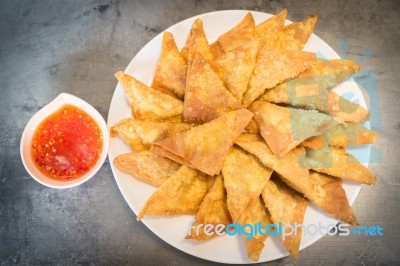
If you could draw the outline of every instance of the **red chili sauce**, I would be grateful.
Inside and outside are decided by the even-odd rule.
[[[43,121],[36,130],[33,137],[31,149],[32,157],[37,166],[44,175],[57,180],[71,180],[82,176],[93,168],[100,156],[102,149],[103,141],[101,131],[95,120],[82,110],[72,105],[65,105],[58,110]]]

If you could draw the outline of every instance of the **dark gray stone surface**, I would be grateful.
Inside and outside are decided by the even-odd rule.
[[[188,17],[210,11],[228,9],[247,9],[274,13],[284,7],[289,9],[288,19],[299,20],[315,11],[321,18],[314,32],[339,52],[338,39],[345,38],[348,42],[347,58],[355,60],[369,48],[374,55],[362,63],[363,69],[375,69],[379,85],[379,97],[383,126],[377,148],[381,151],[382,161],[369,167],[378,177],[378,183],[372,187],[364,186],[353,207],[360,223],[364,225],[380,225],[384,227],[384,237],[348,236],[350,237],[328,236],[302,251],[298,259],[286,258],[271,263],[279,265],[311,265],[400,264],[400,235],[398,228],[400,221],[400,170],[399,166],[400,142],[399,98],[400,28],[400,1],[325,1],[252,1],[30,1],[5,0],[0,2],[0,265],[22,264],[27,265],[49,264],[60,265],[112,265],[141,264],[190,265],[212,264],[179,251],[162,241],[135,218],[118,189],[107,161],[95,177],[77,188],[58,190],[46,188],[29,177],[22,164],[19,153],[19,143],[23,128],[32,115],[61,92],[71,93],[91,103],[106,118],[116,82],[113,75],[117,70],[124,69],[140,48],[164,29]]]

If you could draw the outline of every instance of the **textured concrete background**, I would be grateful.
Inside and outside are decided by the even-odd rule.
[[[363,69],[373,69],[377,72],[383,127],[377,146],[383,154],[381,163],[369,166],[378,178],[377,184],[370,187],[364,186],[353,207],[361,225],[380,225],[384,227],[384,237],[328,236],[301,252],[298,259],[284,258],[273,263],[278,265],[385,264],[400,264],[400,235],[398,228],[400,221],[400,170],[399,166],[400,142],[399,98],[400,28],[400,1],[324,1],[157,1],[1,1],[0,10],[0,265],[24,264],[29,265],[45,264],[76,265],[106,264],[111,265],[131,264],[150,265],[156,264],[177,265],[191,265],[212,264],[179,251],[162,241],[135,218],[118,189],[107,161],[98,174],[88,182],[76,188],[64,190],[48,189],[31,179],[22,164],[19,153],[19,143],[23,128],[32,115],[61,92],[71,93],[91,103],[106,118],[116,82],[113,75],[117,70],[124,69],[141,47],[164,29],[188,17],[210,11],[228,9],[246,9],[274,13],[286,6],[289,10],[288,20],[298,20],[316,11],[321,18],[314,32],[339,52],[338,38],[345,38],[349,45],[346,56],[354,61],[367,49],[373,50],[373,56],[362,63]]]

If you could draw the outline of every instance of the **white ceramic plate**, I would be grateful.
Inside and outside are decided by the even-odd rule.
[[[247,257],[241,237],[225,235],[202,243],[184,240],[194,216],[162,217],[147,217],[143,218],[143,222],[149,229],[166,242],[180,250],[197,257],[212,261],[226,263],[253,263]],[[214,42],[220,35],[236,25],[245,15],[249,11],[241,10],[229,10],[208,13],[193,17],[176,24],[165,30],[173,33],[179,50],[183,47],[193,22],[197,18],[202,19],[207,37],[210,43]],[[124,71],[137,78],[146,84],[150,86],[154,75],[161,48],[162,38],[162,32],[142,48]],[[110,163],[117,183],[126,201],[136,215],[140,212],[146,201],[156,189],[156,188],[141,181],[119,170]],[[130,108],[126,98],[122,85],[118,83],[113,96],[108,115],[108,127],[112,126],[122,119],[131,116]],[[271,261],[288,255],[276,237],[269,237],[260,258],[259,262]],[[315,52],[329,59],[339,58],[338,54],[327,44],[313,33],[306,45],[305,50]],[[336,224],[337,220],[330,217],[311,204],[308,205],[303,225],[320,223],[325,226]],[[130,148],[119,138],[111,138],[110,142],[109,157],[111,163],[117,155],[130,152]],[[351,92],[365,108],[365,102],[360,89],[354,81],[348,81],[336,88],[340,93]],[[344,187],[351,205],[354,202],[362,186],[349,182],[345,182]],[[303,249],[320,239],[324,234],[316,235],[303,235],[300,248]],[[259,23],[273,15],[252,11],[256,22]],[[357,150],[364,154],[369,154],[369,146]],[[346,241],[344,236],[342,241]]]

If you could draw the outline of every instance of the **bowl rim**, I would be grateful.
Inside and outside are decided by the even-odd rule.
[[[107,125],[101,114],[91,105],[89,103],[78,97],[67,93],[61,93],[49,103],[43,107],[32,116],[26,125],[22,134],[20,144],[20,153],[23,164],[30,176],[42,185],[52,188],[61,189],[75,187],[85,182],[94,176],[99,170],[107,157],[109,146],[109,133]],[[96,163],[90,171],[78,178],[72,179],[74,180],[63,181],[50,178],[43,174],[34,163],[31,156],[31,148],[30,146],[34,133],[38,127],[46,118],[66,104],[74,106],[86,112],[98,125],[102,134],[103,142],[101,153]]]

